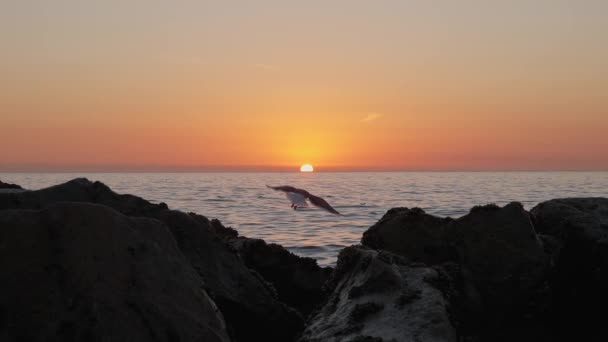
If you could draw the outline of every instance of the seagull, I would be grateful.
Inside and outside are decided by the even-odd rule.
[[[332,207],[323,198],[312,195],[308,191],[290,186],[276,186],[274,187],[267,185],[268,188],[278,191],[284,192],[286,196],[291,202],[291,207],[295,210],[300,207],[307,207],[308,205],[306,201],[307,200],[312,204],[316,206],[324,209],[334,214],[339,215],[341,214]]]

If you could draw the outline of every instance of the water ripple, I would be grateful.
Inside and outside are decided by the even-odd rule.
[[[389,209],[395,207],[420,207],[432,214],[456,217],[466,214],[472,206],[490,203],[503,205],[511,201],[521,201],[528,210],[539,202],[558,197],[599,196],[608,197],[608,172],[401,172],[369,173],[358,172],[354,173],[164,173],[31,174],[0,174],[2,181],[19,184],[30,189],[36,189],[60,183],[78,177],[83,177],[104,182],[118,192],[135,194],[156,203],[164,202],[174,209],[196,212],[212,218],[218,218],[226,225],[237,229],[242,236],[265,239],[268,243],[279,243],[296,254],[316,258],[321,265],[333,265],[340,250],[346,246],[359,243],[362,233],[379,219]],[[323,197],[344,215],[336,216],[314,207],[293,211],[283,194],[266,189],[265,184],[276,185],[288,184],[305,189],[316,195]]]

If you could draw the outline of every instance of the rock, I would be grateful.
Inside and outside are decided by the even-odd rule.
[[[39,209],[59,201],[72,201],[98,203],[108,206],[126,215],[149,217],[162,221],[169,227],[181,251],[204,281],[205,288],[223,313],[228,329],[235,340],[242,341],[257,339],[268,341],[289,341],[304,327],[301,315],[278,300],[274,288],[256,272],[249,269],[234,250],[224,241],[224,237],[215,234],[221,230],[225,236],[230,229],[221,227],[221,223],[209,220],[203,216],[168,209],[165,203],[153,204],[137,196],[117,194],[104,184],[81,178],[41,190],[10,194],[0,194],[0,209],[12,208]]]
[[[453,242],[447,236],[454,220],[450,218],[441,218],[427,214],[421,208],[393,208],[388,211],[379,221],[363,233],[361,243],[372,248],[387,250],[409,258],[414,261],[420,261],[432,265],[457,259],[458,255]]]
[[[0,181],[0,189],[23,189],[20,185],[8,183],[3,183],[5,182]]]
[[[608,198],[566,198],[564,199],[556,199],[540,203],[531,210],[537,230],[540,233],[556,237],[564,240],[572,238],[589,240],[590,241],[598,241],[608,237]]]
[[[123,195],[114,192],[104,184],[100,182],[92,182],[85,178],[78,178],[65,183],[34,191],[28,191],[20,193],[6,194],[0,194],[0,209],[15,208],[40,209],[50,204],[62,201],[97,203],[106,205],[128,216],[150,216],[154,214],[167,209],[166,203],[153,204],[139,197],[127,194]]]
[[[0,193],[9,193],[22,192],[26,190],[22,188],[22,187],[16,184],[6,183],[0,181]]]
[[[215,233],[217,235],[225,239],[237,238],[238,236],[238,231],[230,227],[226,227],[217,219],[212,219],[209,224],[210,224],[211,231]],[[192,213],[190,214],[200,218],[202,216],[195,214]]]
[[[494,206],[475,207],[468,214],[455,221],[454,231],[455,235],[449,236],[457,241],[460,258],[459,262],[470,271],[475,285],[479,290],[486,307],[493,312],[498,314],[497,320],[503,318],[499,316],[518,315],[538,289],[542,287],[548,270],[549,261],[541,243],[537,236],[529,214],[524,209],[520,203],[513,202],[501,208]]]
[[[298,310],[303,316],[307,316],[323,299],[322,287],[329,277],[332,271],[330,267],[319,268],[315,259],[297,256],[279,245],[275,244],[267,244],[264,240],[239,237],[228,241],[236,249],[246,265],[259,273],[274,286],[281,301]]]
[[[127,217],[105,206],[82,203],[61,203],[50,205],[42,210],[0,210],[0,282],[2,286],[0,293],[0,341],[230,341],[221,314],[202,286],[202,280],[179,250],[175,240],[165,225],[156,219]]]
[[[201,216],[196,217],[174,210],[164,210],[151,216],[166,223],[170,228],[177,241],[180,248],[204,280],[208,290],[224,314],[232,334],[240,341],[261,338],[267,341],[288,341],[299,331],[303,328],[303,320],[297,312],[278,301],[275,289],[258,274],[250,270],[234,250],[227,245],[205,225],[201,224]]]
[[[456,265],[456,273],[450,278],[457,283],[457,295],[452,298],[456,320],[460,322],[462,331],[484,335],[497,333],[497,327],[520,324],[521,317],[531,314],[529,304],[546,286],[545,281],[550,261],[545,253],[543,245],[536,235],[530,216],[519,203],[513,202],[501,208],[494,205],[475,207],[466,216],[456,219],[434,217],[417,208],[411,209],[404,208],[392,209],[376,224],[363,234],[362,243],[376,249],[384,249],[401,255],[409,259],[440,267],[445,263]]]
[[[604,330],[605,320],[597,312],[603,312],[608,305],[608,224],[608,198],[568,198],[551,200],[539,204],[531,210],[537,230],[544,235],[548,250],[553,258],[555,272],[551,278],[551,286],[553,290],[553,300],[549,318],[558,329],[565,340],[582,339],[592,341],[608,341],[608,331]]]
[[[442,341],[456,341],[455,331],[450,322],[446,308],[448,304],[441,291],[433,285],[439,276],[436,271],[421,264],[411,264],[404,258],[385,251],[377,251],[361,246],[351,246],[341,251],[336,269],[327,285],[330,295],[325,305],[312,315],[299,341],[303,342],[322,341],[421,341],[437,342]]]

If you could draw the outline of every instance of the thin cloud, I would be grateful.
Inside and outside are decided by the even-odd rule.
[[[379,118],[382,117],[382,114],[378,113],[370,113],[360,121],[365,122],[370,122]]]

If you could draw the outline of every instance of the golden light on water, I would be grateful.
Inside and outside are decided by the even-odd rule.
[[[303,164],[300,168],[300,172],[313,172],[314,170],[313,166],[310,164]]]

